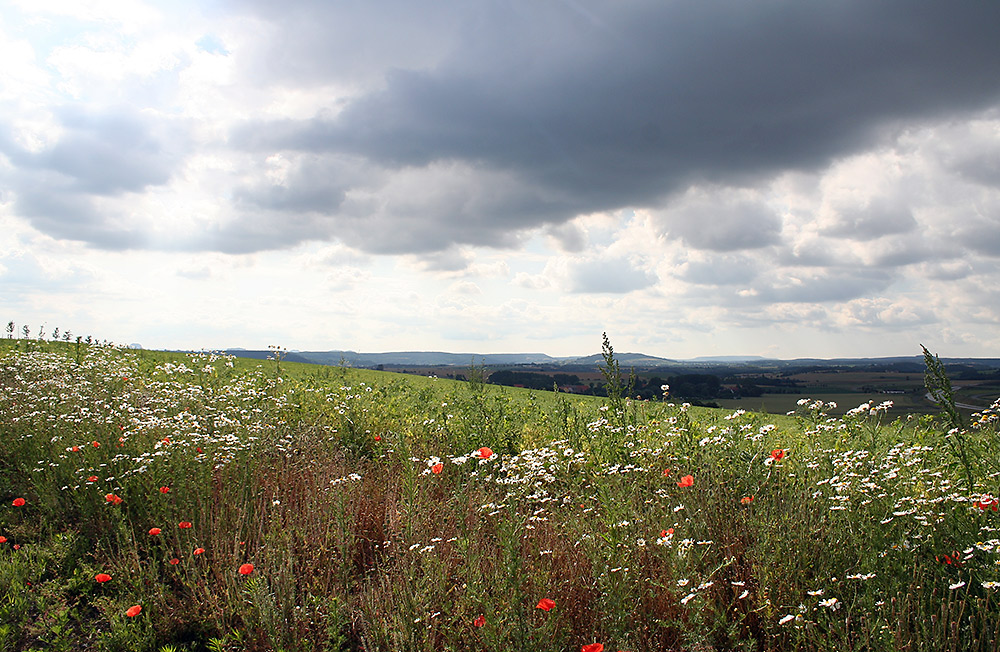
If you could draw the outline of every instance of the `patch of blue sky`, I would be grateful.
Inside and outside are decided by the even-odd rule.
[[[229,51],[221,39],[213,34],[207,34],[203,36],[195,43],[199,50],[212,54],[219,54],[225,56],[229,54]]]

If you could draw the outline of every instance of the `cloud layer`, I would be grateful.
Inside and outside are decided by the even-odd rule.
[[[727,351],[772,346],[755,324],[819,321],[817,332],[871,331],[873,349],[878,334],[912,327],[997,356],[995,288],[1000,241],[1000,52],[994,42],[1000,7],[987,3],[957,7],[923,2],[617,2],[272,2],[234,0],[207,6],[127,2],[111,10],[100,3],[14,3],[0,11],[0,42],[6,65],[0,89],[0,215],[8,227],[0,246],[0,280],[57,253],[96,267],[147,252],[161,255],[176,277],[204,288],[220,275],[196,257],[278,265],[274,278],[307,259],[309,273],[323,274],[323,250],[343,257],[329,292],[344,293],[366,284],[370,294],[399,281],[390,268],[409,270],[418,297],[440,292],[443,313],[495,320],[497,305],[507,306],[517,347],[559,307],[563,325],[580,319],[598,333],[615,319],[639,343],[672,344],[638,332],[640,323],[724,335]],[[390,324],[399,315],[387,308],[371,321]],[[635,322],[617,316],[627,307]]]

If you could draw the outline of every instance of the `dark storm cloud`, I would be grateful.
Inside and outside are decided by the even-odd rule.
[[[751,282],[757,277],[759,264],[750,258],[738,255],[721,255],[702,261],[689,261],[683,265],[677,276],[687,282],[699,285],[719,286],[724,285],[745,285]]]
[[[816,268],[841,265],[845,262],[834,249],[825,242],[818,239],[812,239],[778,251],[776,260],[781,264],[794,267],[816,267]]]
[[[886,268],[893,268],[920,263],[934,259],[946,260],[959,254],[955,247],[949,243],[930,242],[924,238],[914,234],[909,234],[886,239],[878,243],[878,249],[872,260],[872,266]]]
[[[816,169],[838,157],[888,140],[902,124],[980,109],[998,101],[1000,58],[994,29],[1000,22],[1000,4],[953,5],[924,2],[791,2],[665,3],[658,0],[615,3],[484,3],[456,9],[464,19],[458,36],[445,48],[410,35],[401,42],[420,51],[412,66],[384,54],[389,69],[381,86],[316,119],[251,124],[235,131],[232,142],[249,149],[348,153],[388,169],[404,169],[457,160],[480,169],[499,170],[543,188],[544,210],[486,213],[482,218],[513,229],[541,223],[559,223],[579,212],[658,204],[692,183],[749,184],[786,169]],[[872,235],[900,232],[913,226],[898,214],[853,218],[861,231]],[[717,250],[762,246],[775,238],[772,230],[755,237],[738,229],[746,240],[711,237],[693,245]],[[337,57],[309,63],[310,77],[336,76]],[[305,30],[300,47],[324,48],[317,29]],[[440,17],[432,36],[453,35]],[[445,234],[442,247],[468,236]],[[280,27],[299,23],[273,14]],[[371,23],[382,43],[381,23]]]
[[[560,248],[567,252],[577,253],[583,251],[587,244],[587,236],[577,225],[570,223],[562,223],[564,224],[554,225],[547,229],[546,233],[557,242]]]
[[[110,217],[95,207],[91,197],[60,188],[57,179],[49,179],[52,183],[46,183],[46,174],[19,185],[16,194],[16,205],[18,212],[40,231],[56,238],[86,242],[103,249],[118,250],[140,247],[146,244],[144,235],[138,230]]]
[[[324,179],[320,184],[296,187],[274,185],[263,187],[241,187],[233,193],[236,206],[246,203],[262,208],[283,211],[333,213],[343,200],[344,190],[328,186],[329,181]]]
[[[15,198],[15,209],[52,236],[79,239],[99,247],[164,246],[242,252],[288,247],[308,240],[337,240],[370,253],[429,253],[463,245],[514,247],[539,226],[571,253],[585,246],[584,234],[566,224],[573,216],[627,208],[652,208],[664,233],[701,250],[725,252],[774,246],[782,241],[782,218],[762,206],[764,201],[705,200],[702,207],[690,204],[689,188],[717,188],[722,195],[767,182],[785,170],[821,170],[836,158],[890,144],[912,125],[968,117],[1000,101],[1000,48],[995,46],[1000,5],[855,0],[833,3],[731,0],[713,3],[652,0],[464,1],[390,0],[371,2],[224,0],[208,9],[230,19],[231,38],[199,37],[196,43],[232,64],[232,97],[252,97],[233,114],[255,116],[213,141],[218,124],[188,112],[190,124],[168,117],[182,114],[190,99],[178,93],[192,58],[149,78],[125,83],[116,107],[58,108],[50,112],[60,131],[43,150],[27,149],[0,125],[0,149],[16,170],[0,180]],[[205,155],[240,181],[219,187],[218,215],[205,218],[213,230],[165,245],[143,238],[105,213],[108,198],[120,198],[119,215],[129,214],[128,195],[175,182],[199,138]],[[841,213],[822,235],[862,240],[910,233],[919,227],[906,207]],[[996,148],[986,145],[965,156],[961,147],[946,153],[944,167],[983,184],[995,177]],[[282,179],[244,170],[248,157],[261,165],[276,153],[292,162]],[[310,119],[264,119],[288,106],[296,113],[323,92],[330,98]],[[976,241],[986,251],[996,250],[992,242]]]
[[[0,135],[0,152],[15,165],[3,180],[12,193],[16,211],[41,231],[55,237],[81,241],[103,249],[122,249],[150,246],[140,227],[130,223],[127,212],[103,210],[96,205],[99,199],[141,192],[150,187],[167,183],[180,161],[185,139],[181,133],[168,133],[173,127],[167,123],[157,122],[128,111],[119,111],[102,114],[66,107],[55,110],[55,118],[60,122],[61,132],[51,145],[37,151],[25,149],[7,134]]]
[[[128,191],[140,191],[146,187],[167,182],[179,157],[164,144],[165,136],[157,132],[163,127],[150,120],[128,112],[97,114],[73,108],[63,108],[55,113],[64,132],[52,146],[37,152],[30,152],[11,145],[5,152],[24,172],[41,171],[57,173],[68,190],[97,195],[113,195]]]
[[[876,296],[885,291],[894,280],[894,276],[883,269],[825,269],[822,273],[789,277],[776,276],[754,286],[754,293],[748,301],[752,303],[809,303],[842,302],[868,296]]]
[[[942,281],[954,281],[964,279],[975,273],[975,269],[973,265],[966,260],[953,260],[940,263],[932,262],[924,265],[922,269],[924,275],[930,279]]]
[[[668,235],[681,238],[690,246],[697,249],[722,252],[760,248],[780,242],[781,218],[762,203],[745,199],[707,196],[692,196],[679,200],[676,207],[665,212],[660,219]]]
[[[963,222],[958,231],[959,240],[967,247],[972,250],[993,257],[1000,257],[1000,207],[996,207],[991,215],[970,216]]]
[[[432,1],[396,0],[360,1],[298,0],[286,3],[277,3],[270,0],[223,0],[217,4],[222,11],[246,14],[265,21],[271,27],[260,35],[264,38],[237,63],[245,73],[265,83],[275,82],[290,86],[336,83],[381,86],[383,73],[390,68],[423,67],[434,64],[451,51],[454,35],[460,31],[462,18],[475,9],[474,4],[461,0],[436,0]]]
[[[559,207],[546,190],[529,183],[520,183],[508,176],[461,165],[444,164],[399,172],[375,189],[353,195],[345,201],[336,221],[337,237],[352,246],[374,253],[392,254],[407,253],[425,253],[447,249],[455,243],[497,247],[514,247],[521,243],[524,231],[536,225],[559,219]]]
[[[982,143],[977,143],[963,156],[953,162],[953,168],[956,173],[965,178],[984,185],[1000,189],[1000,152],[995,143],[990,143],[984,147]]]
[[[881,199],[874,199],[863,207],[847,208],[838,211],[832,223],[820,231],[825,235],[861,241],[873,240],[884,236],[905,234],[917,229],[917,222],[908,206],[897,200]]]
[[[268,183],[260,181],[245,184],[235,189],[233,195],[235,204],[239,207],[247,206],[271,210],[301,212],[315,212],[329,215],[335,213],[343,201],[349,184],[344,181],[345,173],[343,164],[314,156],[310,156],[291,165],[282,183]]]
[[[420,267],[428,271],[449,272],[456,272],[464,270],[472,263],[473,259],[468,253],[454,250],[443,250],[445,251],[432,252],[421,256],[419,262]]]
[[[288,249],[304,241],[335,238],[334,225],[313,212],[253,210],[238,210],[236,218],[222,226],[204,232],[187,244],[186,248],[201,251],[217,251],[230,254],[245,254],[265,250]]]
[[[937,137],[934,142],[922,144],[929,150],[928,156],[939,161],[945,170],[965,180],[991,188],[1000,188],[1000,133],[997,133],[994,123],[988,119],[964,123],[954,122],[935,129]],[[1000,113],[993,111],[993,118],[1000,117]]]

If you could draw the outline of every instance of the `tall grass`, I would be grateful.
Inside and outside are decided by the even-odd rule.
[[[837,420],[825,416],[826,404],[805,400],[789,418],[706,410],[669,402],[635,402],[622,393],[609,403],[345,369],[308,369],[278,360],[256,366],[209,353],[170,357],[94,345],[12,342],[0,363],[0,650],[576,650],[596,642],[611,650],[995,650],[1000,639],[997,438],[998,404],[976,417],[961,441],[979,457],[955,458],[948,443],[955,430],[930,420],[886,421],[886,405],[865,404]],[[609,342],[606,364],[617,374]]]

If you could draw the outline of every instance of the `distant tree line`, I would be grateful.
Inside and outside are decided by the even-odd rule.
[[[522,387],[541,390],[553,390],[553,387],[571,387],[582,388],[583,385],[577,375],[569,374],[545,374],[541,373],[507,370],[492,371],[487,381],[492,384],[516,387]],[[577,393],[584,393],[582,389]]]
[[[788,393],[799,394],[801,390],[797,382],[789,379],[764,376],[722,378],[713,374],[677,374],[663,377],[655,375],[650,377],[633,376],[626,381],[628,397],[642,400],[657,400],[663,397],[663,385],[669,385],[668,400],[689,402],[696,405],[713,406],[716,399],[758,397],[765,393]],[[549,374],[529,371],[499,370],[491,373],[487,381],[491,384],[550,391],[554,390],[596,396],[607,396],[607,390],[601,382],[582,382],[576,374]]]

